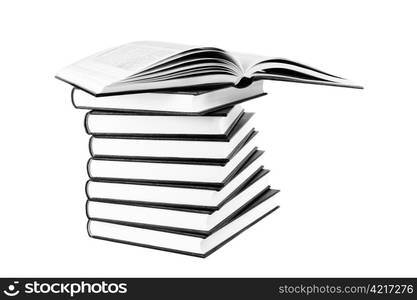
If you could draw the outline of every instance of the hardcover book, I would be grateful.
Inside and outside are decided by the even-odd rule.
[[[137,160],[118,158],[107,159],[90,158],[87,168],[90,178],[101,178],[122,181],[172,182],[185,183],[193,184],[194,183],[223,186],[257,150],[255,137],[250,138],[239,151],[225,164],[221,162],[217,163],[209,163],[205,161],[185,162],[173,161],[171,162],[163,160],[158,161],[154,160]]]
[[[267,175],[263,173],[259,173],[238,191],[236,195],[215,211],[199,209],[186,209],[175,206],[156,206],[149,206],[136,203],[119,203],[103,201],[87,200],[86,207],[87,216],[91,219],[106,221],[110,221],[123,224],[147,226],[157,226],[172,230],[178,230],[210,234],[215,228],[228,220],[244,208],[246,204],[256,198],[269,188]]]
[[[274,211],[279,208],[279,202],[277,197],[272,197],[279,191],[269,189],[246,206],[244,210],[240,212],[229,221],[208,234],[191,233],[166,229],[157,227],[153,227],[130,226],[126,224],[122,224],[93,220],[89,220],[87,225],[89,235],[94,238],[115,242],[167,251],[200,257],[206,257],[221,247],[247,229]]]
[[[132,136],[136,135],[140,136],[153,135],[157,135],[161,136],[168,135],[227,135],[243,115],[244,113],[242,106],[237,105],[224,111],[224,113],[213,114],[202,116],[195,116],[185,115],[181,116],[175,115],[152,115],[134,112],[126,112],[92,111],[86,114],[85,121],[86,130],[89,134],[98,135],[128,135]]]
[[[72,90],[71,97],[74,107],[82,109],[117,111],[134,111],[152,114],[156,113],[176,115],[177,114],[182,115],[186,114],[191,115],[204,115],[217,110],[266,95],[263,89],[263,81],[258,81],[244,88],[229,87],[205,89],[199,89],[185,88],[181,90],[152,92],[140,92],[133,94],[114,95],[102,97],[96,97],[80,89],[75,88]]]
[[[232,86],[243,87],[248,85],[253,81],[264,79],[349,87],[358,87],[347,80],[301,63],[282,58],[268,57],[239,53],[234,53],[213,47],[193,46],[160,42],[143,41],[130,43],[103,51],[88,57],[70,65],[57,73],[56,77],[96,96],[142,91],[176,89],[195,87]]]
[[[174,135],[161,137],[153,135],[144,137],[132,136],[91,136],[89,144],[90,155],[95,158],[118,157],[147,159],[149,160],[156,159],[190,161],[219,161],[225,163],[230,160],[233,156],[241,147],[253,134],[255,130],[249,121],[253,114],[251,113],[245,113],[224,139],[213,139],[197,136],[192,139],[185,139]]]
[[[183,185],[172,183],[156,182],[123,182],[101,179],[90,179],[86,184],[86,194],[89,199],[95,201],[133,205],[139,205],[152,207],[154,206],[159,207],[163,206],[172,207],[185,210],[189,209],[192,210],[215,211],[221,207],[231,199],[254,178],[266,175],[270,171],[263,169],[262,152],[258,152],[257,155],[252,156],[232,177],[228,183],[223,186],[217,187],[202,185]]]

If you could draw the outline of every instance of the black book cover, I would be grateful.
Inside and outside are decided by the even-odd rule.
[[[245,112],[241,117],[234,125],[228,134],[223,136],[201,135],[150,135],[152,134],[146,135],[133,135],[135,136],[127,135],[114,135],[110,134],[104,135],[100,135],[92,134],[95,138],[130,139],[142,139],[165,140],[181,140],[188,141],[186,140],[195,141],[210,141],[229,142],[246,123],[253,117],[254,113],[249,113]]]
[[[172,115],[187,116],[185,115],[194,116],[198,116],[213,115],[218,111],[226,108],[230,108],[238,104],[258,98],[259,98],[268,94],[265,92],[259,94],[247,97],[242,98],[238,100],[221,105],[205,110],[197,112],[175,112],[171,111],[141,110],[132,110],[102,107],[98,108],[94,108],[94,110],[103,111],[110,111],[131,112],[133,111],[139,113],[150,115]],[[199,90],[194,93],[185,91],[181,91],[177,92],[173,91],[169,92],[165,91],[160,91],[160,93],[172,94],[173,93],[179,94],[194,95],[199,95],[213,91],[218,89],[211,89],[209,90]],[[76,88],[73,88],[71,92],[71,101],[74,108],[79,109],[91,109],[90,107],[80,106],[76,106],[74,98],[74,92]],[[97,97],[102,97],[101,95]],[[103,96],[108,96],[107,94]]]
[[[93,201],[98,202],[118,204],[124,205],[139,206],[155,208],[160,208],[172,210],[194,212],[210,214],[218,210],[231,200],[237,195],[255,182],[263,177],[271,171],[263,168],[264,167],[259,167],[259,169],[257,170],[246,179],[231,193],[226,197],[216,206],[204,206],[200,205],[180,204],[157,202],[133,201],[120,200],[116,199],[102,198],[98,198],[90,197],[87,192],[88,181],[86,185],[86,193],[88,201]],[[86,215],[89,217],[88,210]]]
[[[254,202],[257,205],[263,202],[264,200],[260,201],[263,195],[270,191],[270,186],[266,186],[264,190],[263,190],[255,196],[246,204],[238,209],[232,214],[227,217],[212,229],[208,231],[206,231],[176,227],[157,225],[146,223],[119,221],[110,219],[94,218],[90,217],[87,205],[86,206],[86,214],[88,219],[110,223],[148,229],[157,230],[167,232],[188,234],[192,235],[201,236],[208,236],[224,226],[229,223],[238,215],[243,211],[247,211],[249,207],[253,207]],[[161,207],[158,209],[167,209]]]
[[[238,124],[240,119],[245,115],[244,111],[242,111],[225,132],[224,134],[145,134],[131,133],[127,134],[119,133],[92,133],[88,126],[88,119],[90,115],[97,115],[101,114],[108,115],[131,115],[135,113],[118,112],[112,111],[100,111],[94,110],[87,113],[84,120],[84,126],[87,134],[97,136],[102,136],[106,137],[110,136],[131,137],[155,138],[166,139],[182,139],[184,140],[189,139],[193,140],[195,139],[202,140],[206,139],[211,140],[226,140],[229,135],[232,131],[234,127]]]
[[[267,212],[256,220],[246,226],[209,251],[203,254],[183,251],[175,249],[159,247],[151,245],[135,243],[126,241],[92,235],[89,229],[89,220],[87,226],[87,231],[89,236],[93,238],[98,239],[131,245],[148,248],[181,254],[199,257],[204,258],[210,255],[232,240],[240,234],[263,219],[264,218],[279,208],[279,206],[274,207],[274,208]],[[280,191],[277,190],[269,189],[262,195],[257,199],[242,210],[226,223],[222,224],[222,228],[223,227],[248,212],[255,207],[273,196]],[[205,234],[189,233],[181,231],[170,231],[156,227],[151,230],[157,230],[169,232],[177,234],[181,234],[199,237],[202,238],[207,238],[210,234]],[[221,227],[218,227],[214,232],[220,229]],[[213,232],[209,233],[212,234]]]
[[[158,180],[138,179],[130,179],[110,178],[92,177],[89,168],[90,163],[91,159],[87,162],[87,171],[89,178],[95,181],[124,183],[139,184],[162,186],[185,187],[197,188],[206,189],[219,190],[232,180],[243,166],[247,163],[255,160],[263,154],[263,151],[259,150],[255,147],[236,167],[223,181],[224,182],[216,183],[195,182],[189,181],[162,181]]]
[[[186,158],[164,157],[146,157],[140,156],[136,157],[128,156],[130,157],[118,156],[112,156],[92,155],[92,159],[101,160],[123,161],[142,162],[164,163],[187,164],[212,165],[225,166],[244,146],[259,133],[256,131],[252,130],[232,151],[226,159],[197,158]],[[91,153],[91,147],[90,150]]]

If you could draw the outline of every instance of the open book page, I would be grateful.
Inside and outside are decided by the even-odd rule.
[[[249,69],[251,68],[258,63],[263,61],[269,59],[269,57],[252,54],[246,53],[236,52],[232,52],[231,54],[240,64],[240,66],[244,75],[249,77],[252,74],[248,74]]]
[[[263,56],[245,53],[233,53],[233,56],[237,58],[240,62],[245,73],[245,75],[249,77],[254,75],[254,73],[270,69],[287,68],[301,72],[307,72],[310,74],[317,74],[326,75],[327,78],[334,77],[333,75],[320,71],[302,63],[282,58],[274,57]]]
[[[177,44],[160,42],[134,42],[106,50],[83,59],[69,66],[59,72],[56,76],[77,86],[86,87],[93,93],[99,93],[107,86],[122,80],[133,74],[137,73],[165,60],[172,56],[195,47],[193,46],[181,45]]]
[[[135,42],[127,44],[114,48],[90,58],[92,61],[110,66],[116,67],[134,73],[138,73],[174,55],[181,53],[181,52],[195,48],[196,47],[171,43],[159,42]]]
[[[241,53],[233,53],[234,57],[239,60],[244,71],[245,77],[252,78],[275,80],[292,81],[299,82],[331,85],[351,87],[357,88],[360,87],[345,79],[322,71],[302,63],[282,58],[272,57]]]
[[[215,86],[234,84],[240,87],[248,86],[254,80],[264,79],[356,87],[346,80],[300,63],[286,59],[249,54],[237,52],[229,53],[219,48],[184,45],[171,43],[148,41],[141,41],[127,44],[100,52],[77,62],[64,69],[57,74],[58,78],[95,95],[139,91],[154,89],[171,89],[189,87],[217,85]]]

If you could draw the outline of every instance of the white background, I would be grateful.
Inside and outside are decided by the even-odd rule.
[[[16,1],[1,1],[0,8],[1,151],[0,176],[0,276],[417,276],[416,214],[417,210],[417,121],[415,29],[417,25],[415,1],[206,1]],[[90,239],[86,232],[84,183],[87,179],[86,169],[88,137],[83,128],[83,111],[76,111],[70,103],[69,87],[53,78],[56,71],[82,57],[104,49],[134,40],[158,40],[218,46],[225,49],[273,55],[297,60],[350,79],[365,86],[365,90],[358,90],[275,82],[266,84],[267,97],[246,104],[246,110],[256,112],[255,124],[262,139],[259,146],[267,151],[272,185],[281,190],[282,208],[208,258],[201,259]]]

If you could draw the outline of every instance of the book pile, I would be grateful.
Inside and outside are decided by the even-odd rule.
[[[277,198],[272,196],[278,192],[270,188],[268,182],[268,170],[263,167],[263,152],[257,148],[257,133],[251,120],[254,113],[245,112],[239,103],[263,95],[262,80],[245,88],[239,89],[232,87],[190,92],[186,91],[173,93],[142,93],[103,97],[99,99],[79,89],[73,89],[72,98],[74,106],[78,108],[91,109],[85,116],[85,126],[87,133],[91,135],[89,146],[91,156],[87,168],[90,179],[86,185],[87,200],[88,232],[91,237],[205,257],[260,219],[278,208]],[[145,111],[143,103],[152,98],[151,108]],[[170,111],[160,111],[168,107],[172,107]],[[158,107],[158,98],[163,105]],[[125,104],[122,108],[117,103]]]
[[[240,103],[264,95],[262,79],[292,81],[328,85],[356,87],[345,80],[293,61],[240,54],[232,54],[217,48],[188,46],[155,42],[138,42],[107,50],[80,61],[62,70],[56,77],[74,86],[71,97],[75,108],[90,109],[85,118],[85,129],[91,135],[89,146],[91,157],[88,163],[87,201],[88,233],[94,238],[205,257],[278,208],[278,197],[273,197],[278,191],[270,188],[268,181],[269,170],[263,166],[263,151],[257,148],[257,133],[252,122],[253,113],[245,112]]]

